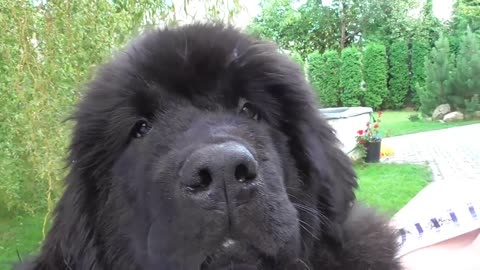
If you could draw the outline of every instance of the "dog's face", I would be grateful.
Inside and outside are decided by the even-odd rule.
[[[119,249],[130,255],[137,266],[147,269],[163,266],[167,269],[273,269],[277,266],[304,264],[308,259],[308,251],[316,240],[333,241],[340,236],[336,228],[354,197],[355,177],[348,159],[336,146],[337,142],[330,128],[318,114],[312,94],[299,67],[268,44],[255,41],[229,28],[197,25],[173,30],[164,30],[146,34],[99,71],[73,117],[77,122],[71,148],[72,173],[66,194],[78,192],[95,225],[98,238],[111,248],[113,239],[127,243]]]

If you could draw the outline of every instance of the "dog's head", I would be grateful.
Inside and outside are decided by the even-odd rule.
[[[66,192],[59,207],[56,223],[61,223],[66,233],[89,232],[82,242],[92,241],[105,264],[115,265],[115,261],[130,262],[145,269],[162,266],[166,269],[227,269],[273,269],[277,265],[285,265],[308,260],[308,253],[315,241],[335,241],[341,237],[338,227],[354,198],[355,176],[349,159],[337,146],[337,141],[329,125],[321,118],[312,92],[299,66],[269,43],[257,41],[231,28],[214,25],[192,25],[175,29],[158,30],[144,34],[100,69],[88,88],[73,117],[76,122],[70,154],[71,169]],[[79,236],[69,235],[62,241],[77,245]]]

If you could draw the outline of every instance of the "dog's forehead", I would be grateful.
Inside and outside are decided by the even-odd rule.
[[[148,82],[145,86],[149,88],[149,91],[135,89],[135,95],[139,95],[138,99],[145,100],[144,96],[151,96],[152,91],[156,92],[155,96],[161,100],[182,99],[201,107],[208,107],[212,105],[236,106],[240,97],[245,95],[250,81],[245,79],[247,77],[241,67],[241,58],[251,46],[251,41],[239,33],[230,31],[226,32],[218,31],[214,28],[202,34],[191,30],[182,28],[182,32],[173,30],[169,32],[161,31],[149,33],[149,35],[140,39],[129,49],[132,72],[136,73],[138,78]]]
[[[297,69],[279,53],[276,46],[253,39],[240,32],[220,27],[199,27],[191,26],[171,30],[165,29],[153,31],[142,35],[127,46],[122,54],[118,54],[107,66],[106,70],[94,83],[93,92],[102,92],[104,102],[98,101],[108,111],[117,110],[108,105],[122,104],[121,108],[125,108],[124,113],[150,116],[163,109],[180,104],[185,108],[190,105],[204,109],[237,108],[242,97],[254,102],[256,106],[265,108],[275,115],[280,115],[281,91],[289,90],[298,92],[298,85],[291,85],[292,78],[300,77]],[[99,98],[99,94],[92,94],[88,99]],[[299,93],[294,97],[304,95]]]
[[[226,94],[230,95],[229,91],[238,86],[240,73],[235,66],[244,51],[248,49],[250,41],[239,32],[231,31],[222,31],[216,28],[202,28],[195,31],[194,27],[187,28],[179,30],[166,30],[151,32],[138,39],[127,51],[129,64],[132,73],[136,73],[137,77],[147,82],[148,87],[163,90],[175,95],[186,96],[190,99],[196,96],[200,100],[206,101],[211,100],[218,102],[220,97]],[[142,90],[138,94],[143,95]]]

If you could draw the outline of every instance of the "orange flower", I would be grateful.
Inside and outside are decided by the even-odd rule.
[[[375,129],[378,129],[379,127],[378,123],[377,125],[376,123],[374,126]]]
[[[379,111],[378,114],[379,118],[381,115],[382,117],[383,111]]]

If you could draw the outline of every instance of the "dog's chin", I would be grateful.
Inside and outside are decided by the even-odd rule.
[[[199,268],[201,270],[216,270],[229,269],[242,270],[259,269],[260,266],[265,263],[266,259],[260,252],[250,245],[231,239],[226,239],[221,245],[210,254],[208,255]]]
[[[283,257],[281,258],[269,256],[263,253],[251,245],[230,239],[226,239],[217,249],[207,256],[200,266],[198,270],[274,270],[278,268],[278,265],[289,266],[285,269],[309,269],[303,261],[296,257],[288,258]]]

